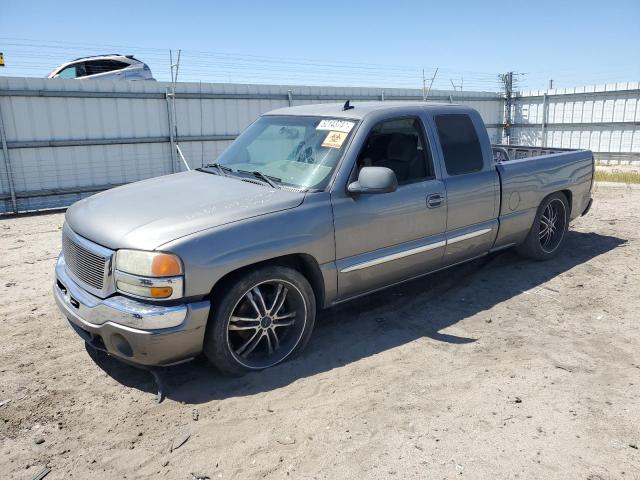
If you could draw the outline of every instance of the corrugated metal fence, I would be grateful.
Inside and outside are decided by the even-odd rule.
[[[172,84],[157,82],[90,81],[0,77],[0,214],[66,206],[83,197],[113,186],[178,171],[184,167],[172,153],[168,93]],[[640,163],[640,83],[629,83],[559,90],[523,92],[515,97],[511,142],[524,145],[569,148],[588,148],[594,151],[598,160],[605,163]],[[422,92],[417,89],[377,89],[373,88],[189,83],[177,83],[176,87],[175,122],[181,149],[191,167],[212,162],[242,130],[260,114],[272,109],[292,105],[350,100],[421,100]],[[432,91],[428,101],[464,103],[480,111],[493,142],[501,142],[505,102],[501,93]]]
[[[178,171],[184,167],[172,156],[168,93],[172,84],[157,82],[89,81],[0,77],[0,113],[7,143],[0,150],[0,213],[35,210],[67,206],[82,197],[113,186]],[[213,161],[241,131],[261,113],[289,105],[354,100],[422,100],[422,92],[417,89],[387,89],[261,85],[178,83],[176,87],[175,114],[179,145],[191,167]],[[503,114],[503,98],[497,93],[431,91],[428,100],[465,103],[480,111],[494,141],[498,141]]]
[[[533,91],[523,92],[516,98],[513,118],[512,143],[525,145],[567,148],[581,148],[594,150],[596,159],[601,163],[617,164],[640,163],[640,82],[635,82],[623,83],[543,91]]]

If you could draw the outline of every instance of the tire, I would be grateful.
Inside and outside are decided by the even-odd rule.
[[[568,201],[565,195],[561,193],[554,193],[544,199],[538,209],[531,229],[524,242],[516,247],[516,251],[524,257],[540,261],[548,260],[555,257],[561,250],[564,245],[569,224],[570,209]]]
[[[309,341],[314,325],[316,312],[315,295],[307,279],[299,272],[291,268],[278,266],[264,266],[236,277],[218,292],[212,302],[214,308],[210,313],[204,343],[203,351],[208,360],[221,372],[236,375],[255,370],[262,370],[276,365],[300,353]]]

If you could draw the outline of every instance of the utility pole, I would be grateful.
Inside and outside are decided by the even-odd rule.
[[[499,79],[503,82],[504,88],[505,105],[504,114],[503,135],[507,144],[511,143],[512,108],[513,100],[513,78],[514,72],[508,72],[505,74],[501,74]]]
[[[554,88],[553,85],[554,80],[552,79],[550,79],[549,82],[549,90],[553,89]]]
[[[176,93],[175,89],[178,76],[180,63],[181,49],[178,49],[176,64],[173,63],[173,53],[171,49],[169,53],[170,59],[171,83],[171,90],[167,89],[167,93],[166,93],[168,109],[171,150],[172,164],[172,169],[175,173],[178,158],[181,160],[187,170],[191,170],[180,148],[178,141],[177,116],[176,109]]]
[[[439,68],[436,68],[436,69],[433,76],[430,81],[430,84],[425,94],[424,90],[424,86],[426,82],[424,80],[424,69],[423,72],[423,100],[426,102],[432,86],[437,75]]]
[[[459,83],[461,84],[457,85],[455,84],[451,78],[450,81],[450,82],[454,90],[454,92],[457,92],[459,88],[460,93],[461,92],[463,91],[463,84],[464,80],[462,76]]]
[[[177,138],[177,120],[175,106],[175,90],[176,84],[178,77],[180,63],[181,49],[178,49],[177,60],[174,65],[172,58],[172,53],[170,50],[171,74],[172,93],[173,107],[174,127],[175,131],[174,134]]]
[[[457,93],[458,89],[457,85],[454,83],[452,79],[450,79],[450,82],[452,86],[453,90],[453,91]],[[449,95],[449,102],[452,103],[453,103],[453,96],[451,95]],[[460,86],[460,92],[462,92],[462,83]]]
[[[422,91],[423,101],[426,101],[426,81],[424,67],[422,70]]]

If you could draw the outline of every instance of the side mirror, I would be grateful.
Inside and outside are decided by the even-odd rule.
[[[369,166],[361,169],[359,173],[358,180],[348,185],[348,192],[355,194],[377,194],[394,192],[397,188],[398,184],[395,174],[391,169],[384,167],[373,167]]]

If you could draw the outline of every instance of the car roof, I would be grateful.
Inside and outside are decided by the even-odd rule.
[[[368,102],[349,102],[352,108],[347,110],[343,110],[345,103],[334,103],[314,104],[280,108],[265,113],[265,115],[283,115],[306,116],[316,116],[351,119],[362,119],[370,114],[398,110],[440,110],[451,107],[461,107],[461,105],[445,103],[428,103],[417,101],[370,101]]]
[[[61,71],[67,67],[75,63],[86,60],[105,59],[117,59],[124,62],[130,65],[122,68],[130,68],[131,66],[142,65],[145,63],[137,59],[132,55],[110,54],[105,55],[101,55],[82,57],[77,58],[59,65],[53,69],[49,76]]]
[[[133,55],[123,55],[120,53],[106,53],[103,55],[91,55],[87,57],[81,57],[77,58],[74,60],[72,60],[72,62],[76,62],[79,60],[89,60],[97,58],[126,58],[130,60],[134,60],[138,62],[141,61],[136,58],[133,57]]]
[[[107,54],[95,55],[89,56],[79,57],[73,60],[74,61],[89,59],[97,58],[112,57],[117,56],[121,56],[123,55],[116,53],[112,53],[114,54]]]
[[[92,56],[80,57],[66,63],[72,63],[84,60],[107,59],[117,59],[126,61],[130,61],[142,63],[140,60],[136,59],[133,55],[111,54],[105,54],[101,55],[96,55]]]

